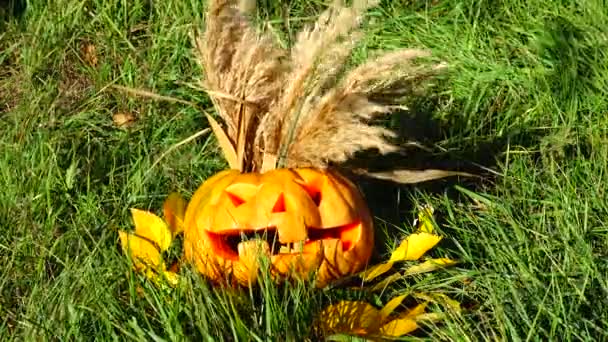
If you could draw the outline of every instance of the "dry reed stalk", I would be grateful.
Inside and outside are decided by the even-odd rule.
[[[346,7],[339,0],[319,16],[316,23],[305,28],[299,33],[293,47],[288,51],[280,47],[270,34],[257,31],[233,1],[215,0],[210,4],[204,36],[195,41],[205,75],[202,85],[207,90],[225,125],[224,135],[232,146],[222,146],[238,159],[232,167],[245,171],[264,171],[279,167],[326,167],[331,163],[341,163],[352,157],[357,151],[375,149],[382,153],[395,152],[400,149],[388,140],[395,136],[392,131],[371,124],[372,120],[393,111],[404,97],[411,96],[430,78],[444,68],[443,64],[428,65],[414,63],[419,58],[431,55],[425,50],[409,49],[387,52],[348,71],[345,68],[355,46],[362,36],[359,26],[367,9],[376,5],[378,1],[355,0],[352,7]],[[250,1],[241,1],[240,6],[255,8]],[[383,179],[391,174],[382,174]]]

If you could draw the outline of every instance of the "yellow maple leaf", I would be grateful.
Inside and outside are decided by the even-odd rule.
[[[179,275],[175,272],[163,270],[158,271],[148,268],[144,273],[144,275],[158,285],[162,286],[168,283],[172,287],[178,286],[179,280]]]
[[[434,213],[434,207],[427,204],[422,207],[418,214],[417,218],[414,222],[414,226],[416,226],[418,231],[424,232],[431,233],[435,230],[434,225],[433,219],[432,217]]]
[[[452,266],[458,262],[448,258],[438,258],[436,259],[429,259],[417,265],[410,266],[400,273],[396,273],[389,276],[371,287],[369,291],[374,292],[379,291],[385,288],[392,283],[403,278],[405,276],[407,276],[424,273],[431,272],[441,268]],[[381,264],[368,269],[375,273],[365,274],[361,277],[366,281],[374,278],[378,275],[383,273],[382,267],[377,267],[385,264]],[[389,264],[393,263],[386,263]]]
[[[440,236],[423,232],[410,234],[391,255],[389,261],[371,267],[362,273],[362,279],[365,281],[370,281],[387,272],[391,269],[395,262],[404,261],[411,261],[420,259],[426,252],[432,248],[442,239]],[[425,266],[419,266],[418,273],[422,273],[421,270],[428,269],[426,272],[432,271],[430,264],[422,264]],[[442,263],[447,264],[447,261],[443,260]],[[414,271],[415,269],[410,270]]]
[[[135,269],[138,270],[145,270],[151,268],[157,268],[164,269],[164,263],[160,252],[157,246],[149,240],[136,235],[121,231],[118,231],[122,248],[124,253],[131,256],[133,260]]]
[[[411,266],[405,270],[404,275],[410,275],[431,272],[443,267],[450,266],[456,264],[456,261],[448,258],[437,258],[435,259],[429,259],[420,264]]]
[[[391,255],[389,262],[419,260],[425,253],[436,245],[443,238],[432,233],[420,232],[409,235],[395,250]]]
[[[378,309],[368,303],[360,301],[342,301],[331,305],[321,312],[318,321],[325,334],[354,334],[373,339],[380,338],[403,336],[418,329],[420,321],[436,321],[445,317],[444,313],[425,313],[428,302],[440,302],[457,311],[460,309],[460,303],[442,294],[419,293],[414,296],[423,302],[405,312],[394,315],[394,311],[401,305],[407,294],[400,295],[389,300],[382,309]],[[432,216],[434,209],[429,206],[424,206],[418,215],[418,219],[413,223],[417,228],[416,232],[408,236],[404,240],[392,253],[388,261],[369,268],[360,274],[361,278],[365,281],[371,280],[389,271],[396,262],[419,260],[424,254],[439,243],[443,238],[433,233],[435,228]],[[375,285],[373,289],[383,288],[396,280],[405,276],[434,271],[434,270],[455,264],[454,260],[447,258],[427,259],[419,264],[410,266],[401,273],[394,274]]]
[[[385,324],[380,328],[379,333],[386,336],[397,337],[405,335],[418,329],[418,325],[415,319],[409,318],[400,318],[391,321]]]
[[[434,224],[432,218],[435,209],[431,205],[426,205],[420,211],[417,218],[414,223],[417,228],[416,233],[411,234],[404,239],[401,243],[392,253],[388,261],[371,267],[362,272],[361,276],[364,281],[370,281],[387,272],[393,267],[394,263],[402,261],[412,261],[420,259],[425,253],[439,243],[443,238],[433,233],[434,229]],[[423,264],[417,271],[427,270],[432,271],[429,264]]]
[[[135,233],[129,233],[122,231],[118,231],[123,252],[132,258],[136,271],[142,272],[146,277],[158,283],[164,280],[173,286],[177,284],[178,280],[178,276],[175,272],[166,270],[166,266],[161,253],[170,247],[173,238],[172,232],[167,224],[161,218],[150,212],[137,209],[131,209],[131,211],[135,226]],[[174,215],[175,219],[179,216]]]
[[[161,218],[150,212],[132,208],[131,211],[135,226],[135,235],[145,238],[156,244],[161,251],[165,251],[169,248],[172,241],[172,234],[166,223]]]
[[[447,307],[455,312],[461,312],[461,304],[457,301],[442,293],[414,293],[413,296],[419,299],[439,304]]]
[[[384,262],[386,263],[381,263],[373,266],[369,268],[361,274],[362,279],[365,281],[370,281],[379,276],[389,271],[392,267],[394,263],[392,262]]]
[[[418,318],[425,313],[427,303],[422,303],[400,315],[396,318],[382,325],[379,331],[382,335],[395,337],[402,336],[411,332],[415,331],[419,327],[417,323]]]
[[[320,314],[317,321],[317,328],[320,328],[324,334],[353,334],[365,337],[399,337],[418,329],[418,322],[424,320],[437,320],[444,316],[440,314],[434,313],[426,313],[427,302],[423,302],[412,308],[404,312],[394,315],[393,313],[401,304],[408,294],[404,294],[393,298],[381,309],[376,308],[370,304],[363,301],[342,301],[331,305],[324,309]]]
[[[385,305],[380,312],[380,319],[381,321],[385,321],[393,312],[403,301],[407,296],[407,294],[406,294],[395,297],[385,304]]]
[[[380,311],[368,303],[360,301],[341,301],[327,307],[320,313],[318,322],[321,329],[325,334],[336,333],[352,333],[362,335],[375,332],[379,329],[381,322],[381,315]]]

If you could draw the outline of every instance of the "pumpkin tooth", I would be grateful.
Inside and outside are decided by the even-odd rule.
[[[280,250],[279,248],[279,253],[281,254],[286,253],[290,253],[290,249],[289,244],[285,244],[287,245],[281,245]]]
[[[302,253],[304,249],[305,241],[302,240],[297,242],[281,244],[279,250],[279,254],[297,254]]]
[[[302,253],[304,248],[305,241],[298,241],[293,244],[292,253]]]

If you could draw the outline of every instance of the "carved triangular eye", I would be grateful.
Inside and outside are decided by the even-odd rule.
[[[234,194],[227,191],[225,191],[226,194],[231,201],[234,206],[234,207],[238,207],[244,203],[245,203],[245,200]]]
[[[319,206],[322,198],[320,190],[315,192],[309,192],[309,194],[311,197],[316,206]]]
[[[285,204],[284,195],[282,192],[277,199],[277,200],[274,205],[272,211],[272,213],[279,213],[284,212],[286,211]]]
[[[321,202],[322,198],[322,193],[321,191],[323,179],[322,178],[318,178],[310,182],[297,182],[308,194],[317,207],[318,206],[319,206]]]
[[[226,195],[229,197],[235,207],[237,207],[248,201],[252,199],[258,191],[259,187],[255,185],[251,184],[241,183],[236,183],[238,184],[233,184],[227,187],[225,190]]]

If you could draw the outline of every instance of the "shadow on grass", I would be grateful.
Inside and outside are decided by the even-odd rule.
[[[432,118],[439,105],[437,97],[418,98],[416,104],[410,106],[410,111],[395,113],[395,118],[400,122],[396,130],[402,140],[419,142],[422,146],[405,147],[400,153],[382,155],[372,152],[363,153],[340,166],[360,187],[377,222],[385,222],[388,229],[376,229],[377,236],[375,245],[376,257],[387,252],[385,242],[394,240],[395,226],[401,227],[411,224],[412,218],[411,213],[416,209],[408,194],[415,190],[431,195],[444,195],[455,203],[470,202],[469,198],[456,189],[455,185],[474,191],[481,191],[493,188],[496,181],[501,175],[497,169],[509,144],[532,146],[539,143],[541,135],[517,128],[499,137],[476,137],[475,142],[465,141],[464,136],[450,133],[450,131],[465,131],[466,122],[453,122],[458,116],[456,112],[461,106],[455,105],[451,111],[449,128]],[[353,168],[367,168],[373,172],[403,169],[414,170],[436,169],[471,173],[474,177],[456,176],[414,184],[402,184],[361,175],[352,174],[348,170]],[[440,142],[444,145],[447,141],[448,149],[432,148]],[[436,218],[441,225],[441,210],[436,212]]]
[[[12,18],[20,19],[25,12],[27,5],[25,0],[0,0],[0,28],[3,28],[3,22],[7,21]]]

